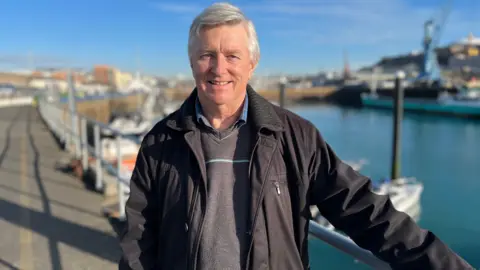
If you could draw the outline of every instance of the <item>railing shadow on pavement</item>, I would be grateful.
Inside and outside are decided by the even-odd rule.
[[[8,262],[0,258],[0,267],[1,265],[2,269],[13,270],[21,270],[21,269],[16,267]],[[6,268],[3,268],[4,267]]]
[[[2,209],[2,218],[6,221],[20,227],[22,227],[47,238],[50,243],[57,246],[62,243],[94,256],[116,263],[120,257],[120,252],[117,237],[104,232],[80,225],[67,220],[32,209],[24,207],[6,200],[0,199],[0,209]],[[63,269],[58,258],[54,257],[59,255],[54,253],[52,260],[52,265],[53,269]],[[27,225],[22,221],[21,216],[17,213],[25,213],[30,217],[30,221]]]
[[[1,168],[3,161],[9,149],[10,145],[11,136],[12,130],[17,121],[20,116],[22,112],[22,111],[18,109],[17,112],[14,117],[10,122],[6,130],[5,131],[6,136],[5,137],[4,148],[3,148],[1,153],[0,154],[0,168]]]
[[[32,132],[32,114],[33,110],[29,110],[27,116],[27,134],[29,143],[34,155],[33,165],[35,181],[40,194],[40,198],[43,212],[39,214],[35,210],[25,209],[21,211],[26,211],[30,213],[31,218],[30,229],[43,234],[48,238],[48,245],[51,263],[54,270],[60,270],[63,268],[61,264],[59,248],[59,243],[64,242],[77,248],[79,248],[87,252],[91,252],[98,256],[99,254],[108,255],[114,255],[111,257],[104,258],[115,262],[118,258],[118,253],[113,252],[109,254],[107,251],[114,250],[117,243],[115,238],[110,239],[109,249],[103,242],[100,246],[104,250],[100,254],[98,250],[92,251],[94,243],[100,239],[105,239],[108,235],[102,235],[102,232],[96,231],[71,222],[66,221],[54,216],[51,209],[50,200],[43,182],[39,166],[39,162],[41,157],[35,142],[34,136]],[[74,236],[84,234],[85,238],[77,238],[71,236],[76,235]],[[86,245],[81,243],[81,241],[90,242]],[[36,227],[40,224],[46,227]],[[64,233],[69,235],[62,235],[62,231]],[[38,218],[38,222],[34,221]]]

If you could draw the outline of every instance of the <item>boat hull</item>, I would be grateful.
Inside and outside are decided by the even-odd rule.
[[[430,113],[461,116],[480,118],[480,102],[471,104],[467,102],[440,103],[435,101],[418,99],[418,100],[411,99],[405,98],[403,106],[405,111],[412,111]],[[382,109],[393,109],[394,105],[394,100],[390,98],[375,97],[368,95],[362,95],[362,105],[365,107],[377,108]]]

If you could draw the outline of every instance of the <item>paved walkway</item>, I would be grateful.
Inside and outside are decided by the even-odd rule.
[[[55,163],[65,156],[43,123],[35,109],[30,107],[0,108],[0,269],[44,270],[53,269],[57,270],[64,269],[115,269],[119,256],[119,249],[116,235],[109,221],[101,215],[102,196],[86,189],[82,183],[74,177],[55,170]]]

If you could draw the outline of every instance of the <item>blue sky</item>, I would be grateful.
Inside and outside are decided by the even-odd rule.
[[[180,74],[190,75],[186,48],[189,24],[197,13],[214,1],[188,1],[98,0],[71,1],[65,0],[3,0],[1,5],[0,28],[0,68],[27,68],[27,54],[39,65],[67,65],[75,67],[90,67],[95,64],[110,64],[127,71],[141,70],[146,73],[163,76]],[[420,49],[424,21],[439,11],[444,0],[321,0],[315,1],[259,0],[255,1],[229,1],[242,8],[253,21],[257,29],[261,48],[261,59],[257,70],[258,74],[284,73],[295,74],[340,68],[343,64],[343,52],[347,51],[351,67],[356,67],[375,62],[383,55],[393,55]],[[440,44],[448,43],[466,37],[470,31],[480,37],[480,0],[455,0]]]

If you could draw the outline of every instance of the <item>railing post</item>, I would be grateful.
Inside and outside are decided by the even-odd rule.
[[[125,188],[124,183],[122,183],[121,171],[122,167],[122,163],[121,144],[121,136],[117,135],[116,139],[117,153],[117,185],[118,203],[119,219],[123,219],[125,216],[125,204],[124,199],[125,195],[124,186]]]
[[[98,192],[103,186],[103,171],[101,162],[102,158],[102,148],[100,138],[100,128],[98,124],[94,124],[94,133],[95,147],[96,167],[96,177],[95,188]]]
[[[286,97],[286,87],[287,79],[284,77],[283,76],[280,80],[279,85],[279,106],[283,108],[285,107]]]
[[[74,132],[75,140],[75,144],[76,148],[75,149],[76,152],[75,153],[76,158],[78,158],[80,157],[82,152],[81,143],[81,137],[78,125],[79,121],[79,117],[76,111],[74,114],[75,124],[73,128]]]
[[[69,121],[69,119],[72,119],[72,114],[70,110],[65,109],[65,119],[64,117],[65,130],[67,134],[67,137],[65,145],[65,150],[67,150],[67,152],[71,153],[72,149],[73,139],[72,129],[71,127],[72,121]]]
[[[76,100],[75,102],[76,97],[74,91],[73,72],[69,70],[68,79],[68,97],[69,109],[71,116],[71,127],[73,139],[75,140],[75,156],[77,159],[81,155],[80,142],[79,134],[78,129],[78,116],[76,110]]]
[[[82,150],[82,165],[83,171],[87,171],[88,169],[88,156],[89,158],[88,149],[87,130],[87,121],[84,117],[80,117],[81,123],[81,134],[82,144],[81,142]]]
[[[65,110],[62,108],[59,114],[60,116],[59,118],[63,133],[63,136],[64,150],[67,150],[70,138],[69,140],[69,132],[68,132],[66,123],[65,119],[66,115],[65,114]]]

